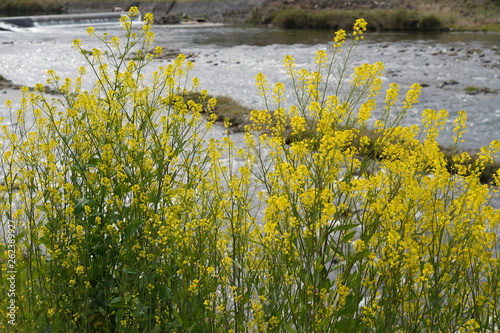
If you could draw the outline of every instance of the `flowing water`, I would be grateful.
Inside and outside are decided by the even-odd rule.
[[[486,145],[493,140],[500,140],[500,34],[490,33],[447,33],[368,33],[356,52],[355,64],[370,63],[381,61],[385,63],[384,88],[390,83],[399,83],[403,94],[412,83],[424,84],[423,92],[419,102],[405,120],[405,124],[419,124],[422,110],[429,108],[438,110],[447,109],[452,120],[461,109],[469,113],[468,130],[463,148],[471,149]],[[190,75],[200,77],[202,88],[206,88],[212,95],[229,95],[250,108],[263,107],[254,84],[257,73],[261,72],[267,75],[270,82],[288,82],[282,63],[284,56],[290,54],[296,59],[298,68],[311,68],[315,51],[330,48],[333,32],[324,31],[284,30],[268,27],[224,25],[180,25],[176,26],[155,26],[156,44],[170,50],[177,50],[190,56],[196,66]],[[83,26],[54,26],[18,30],[14,32],[0,32],[0,74],[18,84],[27,85],[44,82],[47,69],[54,69],[62,77],[75,77],[78,67],[86,64],[83,59],[71,45],[75,38],[81,39],[86,49],[101,46],[95,38],[87,36]],[[121,35],[120,27],[111,25],[96,26],[96,32],[107,32],[113,35]],[[439,140],[445,144],[450,143],[452,124],[450,119]],[[4,101],[8,95],[0,93],[0,116],[6,116]],[[466,92],[467,87],[483,88],[483,92],[471,95]],[[156,65],[165,65],[168,60],[159,60]],[[288,96],[291,104],[294,96]]]

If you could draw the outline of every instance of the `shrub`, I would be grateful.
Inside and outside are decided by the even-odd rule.
[[[284,107],[285,86],[278,82],[270,87],[263,73],[257,76],[257,86],[266,104],[266,110],[252,110],[245,135],[246,147],[236,147],[228,135],[220,141],[208,138],[216,116],[210,113],[217,101],[198,99],[208,94],[201,90],[196,102],[186,96],[197,90],[198,81],[187,76],[192,65],[182,56],[146,77],[142,69],[161,54],[161,48],[129,62],[127,55],[137,48],[146,52],[154,41],[149,13],[142,29],[134,32],[129,20],[123,19],[124,37],[97,36],[91,28],[87,31],[103,41],[107,54],[95,48],[91,54],[82,52],[97,80],[90,92],[82,89],[85,71],[73,82],[49,71],[48,83],[61,95],[50,100],[41,92],[24,91],[20,110],[11,110],[16,120],[2,126],[0,208],[5,232],[1,246],[1,303],[2,329],[29,332],[224,332],[495,331],[499,323],[499,264],[497,255],[499,211],[490,206],[493,188],[480,183],[478,175],[500,148],[498,141],[482,149],[472,169],[465,154],[451,160],[457,174],[452,176],[435,140],[446,119],[446,111],[424,110],[421,126],[400,127],[399,122],[418,99],[420,87],[413,84],[398,107],[399,86],[392,84],[386,93],[372,140],[366,137],[366,123],[377,106],[383,63],[365,64],[351,69],[351,59],[367,25],[362,19],[355,22],[351,44],[342,29],[336,33],[331,51],[317,51],[312,70],[298,69],[290,55],[284,60],[298,104]],[[465,112],[455,122],[455,141],[458,145],[465,130]],[[283,135],[289,126],[294,139],[287,144]],[[84,50],[79,40],[74,47]]]
[[[430,14],[430,15],[423,16],[419,21],[418,26],[420,30],[424,30],[437,31],[442,30],[444,29],[444,25],[441,19],[439,18],[435,15]]]

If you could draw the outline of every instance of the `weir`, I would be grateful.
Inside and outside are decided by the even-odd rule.
[[[125,12],[108,12],[104,13],[71,14],[53,15],[30,16],[4,17],[0,18],[0,30],[4,30],[13,31],[24,28],[65,25],[85,25],[106,24],[119,23],[122,16],[126,14]],[[133,18],[134,21],[141,21],[140,15]]]

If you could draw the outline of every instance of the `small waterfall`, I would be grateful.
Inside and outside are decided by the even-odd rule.
[[[0,31],[13,31],[13,32],[22,30],[25,28],[23,28],[18,25],[12,24],[8,22],[0,20]]]
[[[127,14],[124,12],[108,12],[106,13],[72,14],[52,15],[8,17],[0,18],[0,30],[15,31],[24,28],[71,25],[86,25],[109,24],[118,24],[122,16]],[[142,22],[142,15],[139,15],[133,18],[133,22]]]

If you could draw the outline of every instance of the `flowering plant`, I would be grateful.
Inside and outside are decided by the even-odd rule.
[[[76,332],[231,332],[497,331],[499,323],[498,211],[489,205],[496,188],[480,183],[478,173],[491,162],[500,148],[498,141],[482,149],[476,164],[467,164],[469,156],[461,154],[448,165],[435,140],[448,115],[443,111],[424,110],[421,126],[402,127],[398,123],[419,98],[420,86],[410,86],[402,103],[398,103],[400,87],[391,84],[371,137],[366,125],[378,107],[383,63],[365,64],[352,68],[352,55],[367,26],[362,18],[354,24],[351,43],[345,31],[338,31],[330,52],[320,51],[315,55],[313,71],[297,68],[291,55],[284,62],[297,103],[285,108],[285,84],[275,83],[271,90],[264,74],[258,74],[257,85],[267,109],[253,111],[245,133],[246,147],[237,147],[227,135],[222,141],[208,138],[216,117],[210,113],[217,102],[201,90],[203,105],[186,98],[200,83],[188,75],[192,65],[182,56],[148,76],[141,71],[163,52],[160,47],[148,52],[153,42],[150,13],[137,33],[127,17],[123,18],[124,38],[94,35],[103,42],[107,52],[95,48],[89,55],[79,41],[75,42],[97,79],[89,92],[81,88],[87,71],[81,68],[77,80],[61,79],[51,70],[47,81],[60,95],[49,99],[38,85],[35,93],[26,89],[14,122],[2,126],[0,169],[0,206],[3,225],[10,227],[1,245],[2,293],[10,291],[9,265],[15,262],[15,298],[0,298],[1,318],[10,318],[9,302],[14,299],[15,326],[2,319],[2,330]],[[463,112],[455,122],[455,143],[460,143],[466,116]],[[136,48],[142,56],[127,60]],[[15,252],[9,252],[9,244],[16,242]],[[137,8],[131,8],[130,16],[137,15]]]

